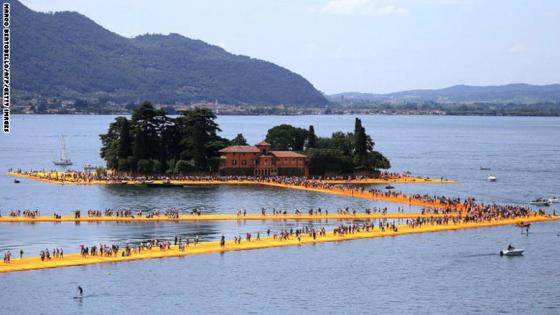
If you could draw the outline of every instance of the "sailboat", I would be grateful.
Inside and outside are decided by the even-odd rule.
[[[59,160],[57,161],[53,161],[54,164],[58,166],[69,166],[73,164],[72,162],[67,156],[66,148],[64,140],[64,136],[61,136],[61,155]]]

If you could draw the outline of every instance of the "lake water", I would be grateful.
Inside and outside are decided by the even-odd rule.
[[[75,313],[303,313],[501,313],[560,314],[560,222],[534,224],[528,237],[512,226],[306,246],[167,259],[0,274],[0,309],[8,314]],[[390,158],[395,171],[410,171],[416,175],[459,180],[457,185],[395,185],[397,189],[410,193],[425,193],[464,197],[471,196],[486,202],[525,204],[533,198],[560,195],[560,118],[391,116],[363,116],[361,121],[376,143],[376,148]],[[153,209],[202,207],[211,213],[231,213],[241,208],[257,213],[261,207],[283,209],[319,207],[333,211],[339,208],[389,207],[394,212],[400,205],[307,192],[256,187],[197,187],[173,189],[151,189],[131,187],[52,185],[24,180],[17,186],[9,176],[0,175],[0,210],[4,215],[11,209],[39,209],[44,213],[69,213],[74,210],[127,207]],[[213,240],[223,233],[228,235],[312,224],[332,226],[338,222],[205,222],[117,224],[0,224],[0,251],[25,249],[26,254],[36,255],[41,248],[64,247],[67,253],[78,251],[79,244],[136,242],[152,238],[171,238],[176,235],[199,236],[206,240]],[[59,136],[64,133],[70,157],[78,168],[86,164],[101,165],[98,135],[105,132],[114,116],[16,116],[12,117],[12,135],[0,137],[0,172],[11,168],[34,169],[53,169],[52,162],[59,155]],[[352,131],[354,116],[267,116],[247,117],[221,116],[218,120],[225,137],[231,138],[242,132],[251,144],[263,140],[268,128],[284,122],[303,127],[313,124],[318,135],[325,136],[337,130]],[[495,253],[510,243],[526,249],[525,256],[511,259],[500,257]],[[72,299],[78,284],[85,288],[87,297],[80,302]],[[497,175],[497,183],[486,182],[488,175]],[[480,171],[481,167],[489,167],[492,171]]]

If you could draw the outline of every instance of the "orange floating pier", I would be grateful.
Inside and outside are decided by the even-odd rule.
[[[403,219],[432,218],[448,216],[453,216],[453,214],[433,214],[411,213],[376,213],[368,214],[364,213],[348,214],[328,213],[330,214],[269,214],[265,215],[259,214],[248,214],[244,215],[230,214],[181,215],[175,217],[164,215],[146,217],[144,216],[85,216],[77,218],[71,215],[63,216],[56,218],[53,216],[37,216],[33,217],[21,216],[8,216],[0,217],[0,223],[22,223],[59,222],[170,222],[193,221],[220,221],[235,220],[239,221],[248,220],[255,221],[284,220],[305,220],[309,221],[316,220],[364,220],[387,219]]]
[[[408,196],[401,193],[387,193],[371,192],[367,190],[358,190],[349,188],[337,187],[331,187],[327,188],[298,185],[292,185],[280,183],[269,182],[265,182],[261,185],[290,189],[302,190],[350,197],[359,198],[397,203],[431,208],[446,209],[452,208],[458,211],[463,210],[462,204],[451,206],[436,200],[434,201]]]
[[[87,179],[76,176],[74,172],[45,172],[41,171],[29,172],[16,172],[12,171],[5,173],[8,175],[38,181],[56,184],[98,185],[140,185],[147,184],[157,186],[209,185],[260,185],[268,182],[265,177],[263,180],[245,179],[199,179],[195,180],[191,179],[174,179],[166,180],[162,179],[152,180],[121,180],[121,181],[91,178]],[[309,179],[309,181],[326,184],[445,184],[456,183],[456,181],[444,179],[434,179],[404,175],[398,176],[382,178],[344,179],[329,179],[321,180]]]
[[[62,172],[36,172],[30,173],[8,172],[9,175],[27,178],[33,180],[58,184],[108,185],[150,185],[166,187],[196,185],[259,185],[264,186],[308,191],[375,200],[425,207],[444,209],[450,209],[449,205],[436,201],[427,200],[408,196],[401,193],[384,193],[333,186],[329,187],[323,186],[323,184],[337,185],[342,184],[377,184],[400,183],[454,183],[453,181],[445,180],[432,180],[428,178],[409,177],[407,176],[390,179],[377,179],[373,178],[349,180],[310,180],[308,185],[282,183],[271,181],[265,179],[261,180],[177,180],[127,181],[119,182],[104,180],[96,180],[86,181],[75,179],[66,175]],[[462,204],[452,207],[456,210],[462,210]]]
[[[196,246],[192,245],[183,251],[179,250],[178,246],[172,246],[167,251],[156,248],[127,256],[122,256],[120,251],[113,257],[93,256],[83,257],[79,254],[68,254],[61,258],[53,258],[42,262],[39,257],[34,257],[19,259],[14,259],[9,263],[0,263],[0,273],[63,267],[130,261],[135,260],[159,258],[188,256],[192,255],[205,254],[278,247],[295,246],[300,245],[361,239],[422,233],[439,232],[475,228],[479,228],[518,224],[522,222],[534,222],[559,220],[560,217],[542,216],[532,216],[516,219],[498,220],[474,223],[465,223],[438,225],[431,224],[413,228],[406,225],[399,225],[397,231],[388,230],[382,231],[378,229],[371,231],[364,231],[341,235],[327,232],[325,236],[319,236],[315,239],[305,233],[300,240],[294,237],[286,240],[280,240],[268,237],[260,240],[244,241],[238,244],[228,240],[223,248],[218,242],[202,242]]]

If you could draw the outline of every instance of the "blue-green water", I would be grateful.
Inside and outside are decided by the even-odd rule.
[[[512,226],[306,246],[168,259],[0,274],[0,308],[8,314],[74,313],[303,313],[508,313],[559,314],[560,309],[560,223],[534,224],[528,237]],[[398,190],[454,196],[474,196],[485,202],[525,204],[533,198],[560,195],[560,118],[390,116],[363,116],[363,124],[373,136],[377,148],[391,159],[395,172],[408,170],[418,175],[460,180],[456,185],[397,185]],[[0,209],[4,215],[11,209],[38,208],[44,213],[123,207],[154,208],[181,208],[204,207],[208,212],[231,213],[241,208],[257,213],[261,207],[284,209],[320,207],[334,211],[339,207],[389,207],[393,212],[399,205],[298,191],[251,187],[198,187],[178,189],[153,189],[126,187],[51,185],[24,180],[16,186],[12,178],[0,175]],[[0,226],[0,250],[23,248],[28,255],[36,255],[41,248],[64,247],[66,252],[76,252],[80,243],[134,242],[152,238],[170,238],[181,235],[214,239],[223,233],[229,236],[246,232],[283,229],[288,226],[311,224],[333,225],[337,222],[224,222],[115,224],[9,224]],[[105,131],[113,116],[14,116],[12,135],[0,137],[0,168],[53,169],[52,160],[58,157],[59,135],[65,134],[70,157],[78,168],[86,164],[100,165],[98,135]],[[225,116],[218,119],[225,137],[231,138],[241,131],[250,142],[255,143],[263,139],[269,127],[282,123],[306,127],[312,123],[320,136],[337,130],[352,131],[354,116],[241,117]],[[495,254],[509,243],[527,249],[524,257],[502,258]],[[78,284],[85,288],[87,297],[81,301],[71,299]],[[489,174],[499,177],[495,184],[485,181]],[[480,166],[491,167],[492,171],[481,171]]]

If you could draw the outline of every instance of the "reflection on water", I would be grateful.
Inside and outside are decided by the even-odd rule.
[[[14,223],[2,224],[0,231],[0,251],[7,250],[18,251],[22,249],[29,255],[34,255],[44,248],[62,247],[67,253],[78,252],[81,244],[87,245],[117,243],[121,245],[138,243],[153,239],[173,241],[175,236],[193,239],[198,236],[201,241],[217,241],[223,235],[230,239],[240,235],[244,238],[246,233],[252,233],[255,237],[258,232],[264,237],[269,229],[272,233],[287,230],[308,227],[324,227],[331,229],[340,224],[350,224],[351,220],[334,220],[302,220],[298,221],[290,220],[258,221],[251,220],[227,221],[162,222],[129,223],[123,222],[37,223]],[[404,220],[385,220],[389,222],[402,223]]]
[[[39,314],[56,309],[60,314],[93,313],[299,313],[499,313],[558,314],[560,310],[560,270],[559,221],[533,225],[528,237],[512,226],[405,236],[306,246],[113,264],[107,264],[6,274],[0,274],[0,304],[5,314]],[[396,171],[410,170],[415,174],[435,178],[444,177],[461,181],[453,185],[395,185],[397,190],[414,193],[465,197],[474,195],[479,201],[524,204],[533,198],[560,195],[560,118],[494,117],[361,116],[363,125],[372,135],[378,149],[389,157]],[[322,207],[331,211],[344,207],[360,210],[370,207],[389,207],[393,212],[399,205],[331,195],[266,187],[210,186],[172,189],[131,187],[52,185],[24,180],[16,186],[11,177],[0,175],[0,211],[4,215],[11,209],[39,209],[43,212],[68,214],[77,209],[133,208],[138,209],[189,209],[200,207],[209,213],[232,213],[243,208],[257,214],[261,207],[292,210]],[[254,221],[214,221],[208,222],[152,223],[12,224],[0,225],[0,250],[25,248],[26,254],[35,254],[39,249],[63,246],[73,252],[82,244],[135,242],[153,238],[171,239],[176,235],[214,240],[223,233],[229,237],[245,233],[318,224],[332,226],[338,222]],[[100,166],[98,134],[104,133],[113,116],[12,116],[13,133],[0,139],[0,168],[52,169],[51,161],[58,156],[59,135],[65,134],[70,156],[78,168],[89,163]],[[232,138],[241,131],[251,144],[260,141],[271,126],[286,123],[305,128],[312,123],[318,136],[326,136],[337,130],[352,131],[354,116],[303,116],[237,117],[227,116],[218,118],[225,137]],[[523,257],[505,258],[495,254],[509,243],[526,250]],[[84,286],[88,297],[78,304],[72,297],[78,284]],[[496,184],[487,182],[488,174],[498,177]],[[479,167],[489,167],[492,171],[481,171]],[[419,211],[413,207],[405,211]]]
[[[0,301],[6,314],[37,314],[56,307],[59,313],[72,314],[79,312],[100,314],[117,313],[144,313],[151,312],[180,314],[189,313],[279,313],[389,313],[422,314],[445,313],[478,313],[489,314],[502,313],[557,314],[560,310],[557,289],[560,285],[559,268],[560,246],[553,246],[558,240],[555,234],[560,228],[559,222],[535,224],[534,229],[543,232],[533,237],[521,236],[515,227],[504,227],[402,236],[398,237],[258,250],[141,261],[14,273],[0,275],[0,290],[9,294],[0,294]],[[515,244],[527,250],[525,256],[508,258],[494,254],[509,243]],[[81,285],[92,298],[86,298],[80,306],[72,300],[77,285]],[[24,303],[16,297],[24,297],[34,303]],[[511,309],[512,298],[515,302],[515,311]]]

